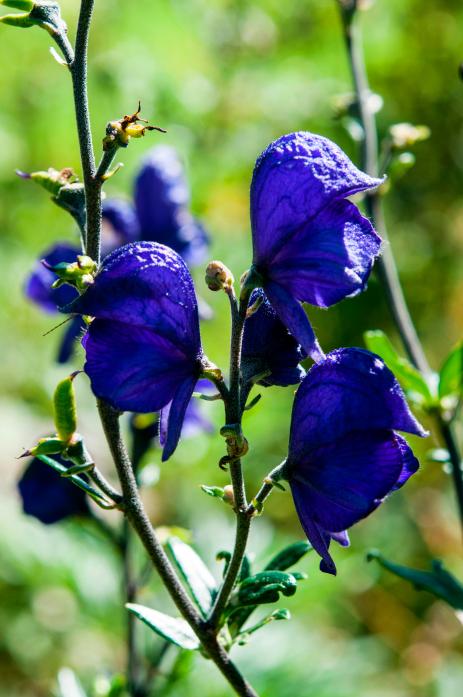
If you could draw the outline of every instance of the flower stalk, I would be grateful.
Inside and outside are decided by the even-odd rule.
[[[386,297],[387,303],[409,359],[425,378],[429,378],[432,372],[416,329],[405,298],[392,249],[388,239],[381,194],[377,190],[365,194],[365,204],[368,215],[384,241],[382,253],[376,263],[376,269]],[[361,166],[371,176],[378,176],[378,139],[375,113],[371,106],[369,82],[363,55],[361,34],[357,21],[356,11],[346,13],[340,3],[343,32],[356,99],[359,119],[364,134],[361,151]],[[448,450],[452,469],[452,478],[457,500],[461,528],[463,534],[463,474],[461,464],[461,454],[451,425],[445,422],[440,414],[436,413],[436,425]]]

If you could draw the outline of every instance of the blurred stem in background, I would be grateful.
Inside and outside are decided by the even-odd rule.
[[[389,307],[406,352],[410,360],[426,379],[432,379],[432,373],[405,299],[392,249],[389,240],[383,211],[382,194],[377,190],[366,194],[365,201],[367,213],[383,240],[382,254],[377,261],[375,267],[384,290]],[[380,174],[378,162],[378,137],[377,126],[363,53],[361,32],[358,23],[358,0],[337,0],[341,15],[343,31],[354,90],[359,121],[363,131],[361,154],[361,168],[371,176],[376,177]],[[453,483],[457,500],[462,536],[463,534],[463,479],[461,454],[451,425],[437,409],[434,413],[437,428],[449,454]]]

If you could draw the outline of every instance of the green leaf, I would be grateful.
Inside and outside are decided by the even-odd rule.
[[[58,676],[59,697],[87,697],[87,696],[74,672],[70,669],[65,667],[60,669]]]
[[[421,407],[428,407],[433,405],[435,400],[428,384],[425,379],[417,369],[405,358],[398,355],[389,339],[384,332],[378,330],[364,332],[364,338],[365,344],[370,351],[381,357],[392,372],[394,373],[410,400]]]
[[[77,475],[70,475],[67,479],[90,495],[93,500],[100,505],[111,505],[104,497],[104,496],[93,487],[87,483]],[[67,471],[67,468],[50,458],[44,455],[36,455],[43,462],[62,475],[66,475]]]
[[[170,537],[167,543],[167,547],[186,583],[197,605],[206,618],[211,609],[217,592],[217,586],[215,580],[202,560],[190,545],[186,544],[176,537]]]
[[[278,571],[269,570],[258,573],[245,579],[240,585],[238,593],[238,604],[243,606],[248,605],[256,605],[275,602],[279,601],[280,593],[286,596],[290,596],[294,595],[297,589],[297,580],[293,575]]]
[[[442,563],[437,560],[433,560],[431,567],[432,571],[423,571],[396,564],[383,558],[381,554],[376,551],[371,551],[367,557],[367,561],[376,560],[383,567],[398,576],[408,581],[414,585],[417,590],[425,590],[440,598],[457,610],[463,610],[463,586],[453,575],[446,571]]]
[[[455,348],[450,352],[441,369],[439,376],[438,394],[440,399],[451,397],[459,398],[462,394],[463,382],[463,342],[459,342]]]
[[[299,541],[286,547],[274,556],[268,563],[265,568],[265,570],[279,570],[284,571],[295,564],[307,553],[313,548],[308,541]]]
[[[125,607],[159,635],[168,641],[186,650],[196,650],[199,646],[199,641],[193,631],[185,620],[181,618],[174,618],[150,608],[137,604],[128,603]]]

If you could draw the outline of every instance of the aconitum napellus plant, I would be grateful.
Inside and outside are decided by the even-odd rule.
[[[30,459],[18,485],[25,511],[47,525],[69,518],[96,523],[119,552],[124,579],[124,600],[129,619],[127,672],[122,689],[130,696],[150,694],[153,664],[134,637],[140,620],[165,643],[185,651],[195,651],[212,660],[236,695],[258,696],[229,654],[272,620],[289,619],[289,610],[278,607],[250,626],[249,619],[256,610],[293,596],[306,574],[290,570],[312,549],[322,571],[332,575],[344,573],[343,556],[330,542],[349,546],[349,530],[378,509],[418,471],[419,463],[403,433],[424,438],[428,433],[409,409],[407,398],[435,417],[447,443],[453,444],[450,423],[457,409],[453,368],[444,368],[437,397],[424,355],[406,322],[403,306],[395,315],[413,364],[399,357],[378,331],[367,337],[368,348],[342,347],[325,352],[309,319],[312,307],[327,309],[365,291],[375,263],[391,300],[397,301],[393,261],[379,234],[375,213],[384,179],[368,157],[359,170],[338,145],[321,135],[297,129],[273,141],[257,159],[250,184],[250,262],[236,283],[232,272],[220,259],[208,262],[204,279],[210,291],[223,293],[230,309],[230,346],[228,367],[216,366],[206,355],[215,353],[201,338],[202,307],[192,274],[207,257],[210,236],[191,210],[189,185],[176,150],[161,144],[147,152],[135,177],[133,202],[103,196],[107,181],[117,173],[113,160],[135,140],[165,131],[141,118],[141,109],[106,123],[99,162],[95,162],[87,107],[86,55],[93,1],[82,0],[75,48],[71,45],[58,3],[42,0],[0,0],[21,12],[0,18],[6,24],[47,29],[72,77],[81,154],[82,183],[69,167],[19,175],[39,182],[79,229],[80,245],[60,242],[46,251],[26,282],[26,295],[46,312],[61,312],[70,319],[58,361],[68,361],[75,343],[77,370],[60,381],[53,395],[54,431],[22,453]],[[236,521],[232,548],[218,553],[226,567],[219,581],[193,548],[168,527],[180,522],[167,520],[160,531],[152,525],[140,492],[147,481],[143,464],[156,438],[162,447],[160,473],[175,466],[178,444],[192,428],[212,429],[195,408],[196,400],[210,400],[210,410],[224,408],[220,435],[225,440],[214,483],[203,484],[203,507],[217,498]],[[267,463],[261,488],[249,496],[248,470],[262,466],[253,459],[252,432],[246,417],[250,409],[264,409],[268,391],[291,387],[294,394],[285,460]],[[259,567],[246,554],[250,527],[272,502],[269,495],[286,481],[301,525],[300,538]],[[89,380],[111,459],[107,469],[96,463],[78,426],[75,380]],[[171,609],[154,599],[154,608],[138,603],[141,580],[152,565],[172,601]],[[340,1],[341,15],[347,32],[358,4]],[[187,495],[180,472],[171,501]],[[107,508],[119,511],[119,520],[104,518]],[[113,689],[119,679],[116,674],[107,694],[123,694]],[[210,545],[216,547],[216,531],[211,529]],[[144,573],[135,567],[142,556]],[[129,551],[137,539],[138,554]]]

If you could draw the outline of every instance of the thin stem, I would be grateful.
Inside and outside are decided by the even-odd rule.
[[[86,253],[98,263],[100,259],[101,213],[101,183],[95,179],[95,163],[92,140],[87,88],[87,58],[89,33],[94,4],[94,0],[81,0],[81,4],[76,37],[75,50],[75,57],[70,66],[73,85],[75,109],[86,199],[87,219],[86,242]]]
[[[371,220],[385,242],[382,255],[378,260],[376,266],[379,277],[385,292],[388,305],[405,349],[411,361],[426,377],[432,373],[409,311],[399,278],[397,267],[387,233],[384,217],[381,195],[375,192],[366,195],[366,208]],[[362,145],[362,168],[372,176],[377,176],[378,170],[377,128],[375,115],[371,107],[370,90],[363,55],[360,35],[355,16],[350,18],[341,11],[343,22],[344,34],[360,120],[364,133],[364,139]],[[451,427],[438,415],[436,420],[441,436],[445,442],[450,456],[453,482],[456,494],[462,531],[463,531],[463,475],[461,467],[461,455]]]
[[[92,481],[96,484],[107,497],[113,501],[118,504],[123,504],[123,498],[122,494],[115,489],[106,479],[96,466],[90,471],[89,470],[88,475]]]
[[[134,696],[138,694],[139,671],[138,653],[136,643],[136,635],[135,618],[132,613],[126,612],[127,641],[127,681],[129,694]],[[123,521],[122,536],[123,581],[124,594],[126,603],[132,603],[136,601],[137,590],[136,583],[133,573],[132,562],[131,537],[128,519],[125,517]]]
[[[134,472],[120,433],[119,415],[108,405],[99,400],[98,406],[101,419],[107,440],[120,481],[125,503],[125,515],[139,537],[177,608],[193,629],[210,657],[237,693],[243,697],[257,697],[256,693],[240,673],[216,638],[214,633],[205,624],[180,583],[176,573],[154,531],[140,498]]]
[[[66,34],[61,32],[52,35],[55,42],[60,49],[66,62],[70,68],[74,60],[74,51],[72,46]]]
[[[230,475],[233,488],[236,518],[236,527],[234,548],[230,562],[221,587],[216,599],[208,621],[213,628],[219,626],[221,617],[237,579],[245,553],[251,525],[251,517],[247,512],[247,503],[245,486],[240,457],[229,460]],[[227,294],[230,302],[232,325],[230,357],[230,377],[229,398],[225,403],[226,418],[227,424],[235,424],[240,427],[243,410],[240,393],[241,365],[241,348],[248,298],[241,300],[239,306],[232,287]]]

